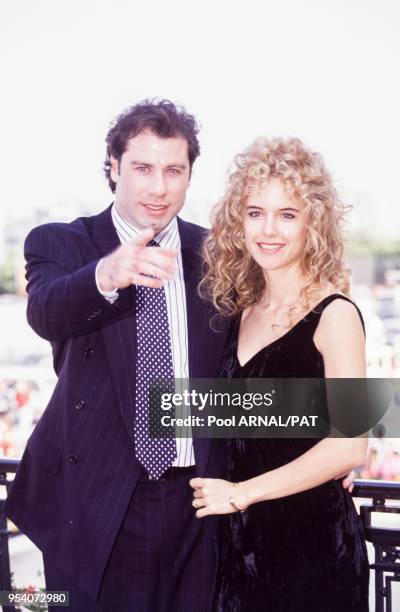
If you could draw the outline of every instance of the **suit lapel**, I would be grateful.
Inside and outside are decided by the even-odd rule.
[[[201,279],[202,269],[201,249],[205,234],[200,233],[199,228],[183,221],[178,218],[179,228],[181,239],[187,309],[189,348],[189,376],[193,378],[206,377],[208,357],[207,353],[210,349],[210,329],[209,325],[210,313],[209,304],[199,296],[198,287]]]
[[[180,232],[186,296],[188,329],[189,375],[191,379],[204,377],[204,363],[207,358],[207,351],[206,340],[211,338],[205,326],[208,325],[209,313],[207,305],[200,297],[198,293],[198,287],[201,277],[201,260],[200,253],[204,236],[200,235],[198,228],[194,232],[191,225],[178,218],[178,224]],[[197,471],[199,475],[205,475],[211,441],[210,439],[193,438],[193,441]]]
[[[111,218],[111,211],[112,205],[99,214],[85,219],[88,231],[90,232],[91,236],[97,247],[103,256],[107,255],[121,244]]]
[[[109,325],[101,328],[106,346],[106,352],[110,367],[113,384],[119,407],[128,432],[132,440],[134,439],[133,432],[134,416],[136,346],[136,331],[134,302],[135,294],[134,286],[121,291],[118,300],[120,310],[127,313]],[[107,255],[121,244],[111,218],[111,206],[103,212],[92,218],[92,226],[91,231],[93,241],[103,256]]]

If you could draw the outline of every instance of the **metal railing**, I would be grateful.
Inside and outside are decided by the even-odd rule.
[[[354,497],[371,499],[372,503],[360,505],[360,514],[364,527],[366,539],[374,545],[375,561],[369,565],[375,572],[375,612],[392,612],[392,582],[400,582],[400,528],[389,528],[372,525],[372,518],[375,513],[400,514],[400,504],[386,505],[386,500],[394,500],[400,503],[400,482],[379,481],[371,480],[365,481],[356,479],[353,493]]]
[[[400,482],[354,480],[353,497],[371,499],[371,503],[362,503],[360,507],[360,515],[364,526],[366,538],[374,546],[375,556],[374,562],[370,564],[370,568],[375,571],[375,612],[392,612],[392,582],[400,582],[400,528],[390,528],[373,526],[371,520],[374,513],[392,513],[400,514],[400,487]],[[4,510],[5,499],[1,499],[0,504],[0,590],[11,591],[11,579],[8,540],[10,535]],[[15,473],[20,460],[12,459],[0,459],[0,487],[4,486],[7,492],[11,482],[8,478],[9,474]],[[15,612],[15,608],[11,606],[3,606],[4,612]],[[394,505],[387,505],[386,500],[393,500],[399,503]]]
[[[4,507],[5,503],[5,499],[0,499],[0,591],[12,591],[10,566],[9,549],[8,544],[10,533],[7,526],[7,520]],[[8,477],[10,473],[15,473],[19,464],[19,460],[15,459],[3,459],[0,460],[0,491],[4,486],[7,496],[11,481]],[[15,612],[15,606],[3,606],[3,612]]]

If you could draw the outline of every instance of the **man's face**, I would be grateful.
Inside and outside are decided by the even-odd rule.
[[[152,227],[156,234],[168,225],[172,218],[177,215],[183,206],[189,184],[190,169],[188,155],[188,143],[183,137],[161,138],[149,130],[145,130],[128,141],[128,145],[119,162],[111,157],[111,178],[116,183],[115,196],[115,201],[118,212],[129,222],[139,230]]]

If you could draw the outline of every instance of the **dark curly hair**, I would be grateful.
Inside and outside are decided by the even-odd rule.
[[[188,142],[188,154],[191,174],[193,163],[200,153],[200,148],[197,136],[199,128],[194,117],[186,112],[184,108],[166,99],[146,99],[126,109],[115,118],[106,137],[107,149],[107,156],[103,166],[105,174],[112,192],[114,193],[116,185],[111,178],[111,156],[120,162],[122,155],[127,149],[128,141],[144,130],[148,129],[161,138],[182,137]]]

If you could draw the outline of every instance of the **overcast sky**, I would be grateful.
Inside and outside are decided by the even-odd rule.
[[[2,85],[0,122],[2,183],[2,215],[15,217],[35,207],[56,209],[69,220],[68,206],[78,204],[94,212],[101,210],[112,200],[101,171],[104,154],[104,137],[112,117],[125,107],[147,96],[163,96],[183,104],[200,120],[202,155],[195,168],[184,217],[206,223],[210,208],[223,192],[227,169],[234,155],[258,136],[294,135],[322,153],[344,199],[355,206],[353,223],[384,237],[400,236],[400,197],[398,192],[400,125],[399,120],[400,98],[400,1],[394,0],[248,0],[241,2],[222,0],[196,2],[172,0],[156,2],[71,0],[15,0],[0,4],[0,43],[2,66]]]

